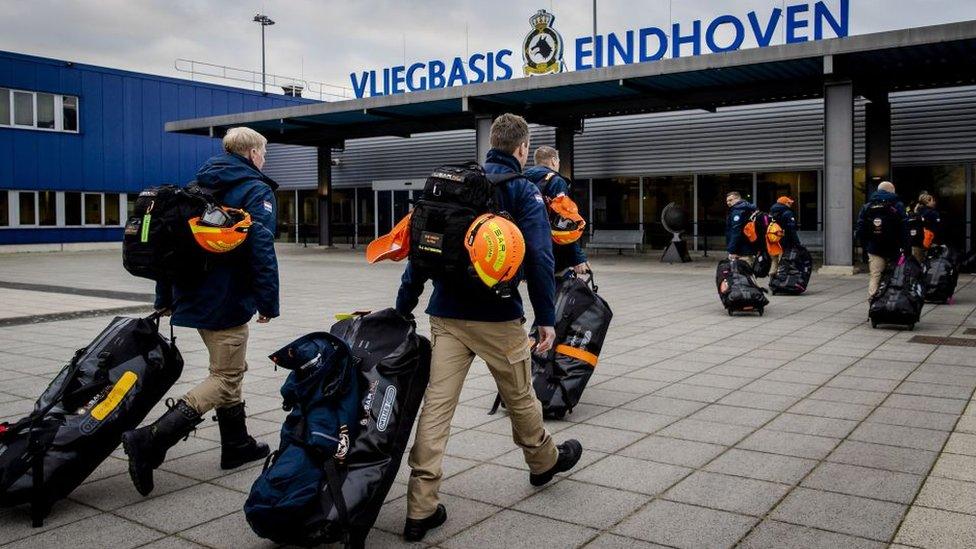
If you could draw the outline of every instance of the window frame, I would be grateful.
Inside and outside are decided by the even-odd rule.
[[[100,192],[91,192],[81,191],[82,197],[81,206],[82,210],[81,227],[103,227],[105,219],[105,206],[104,193]],[[87,211],[86,207],[88,203],[88,195],[97,195],[99,198],[99,223],[88,223],[87,218]]]
[[[1,88],[8,91],[8,105],[10,113],[10,119],[8,124],[0,123],[0,128],[16,129],[73,134],[79,134],[81,125],[80,114],[80,97],[76,95],[64,94],[56,92],[24,90],[6,87]],[[38,127],[38,94],[44,94],[53,96],[54,102],[54,128],[44,128]],[[16,124],[15,97],[17,93],[30,95],[32,108],[32,125]],[[66,98],[74,99],[74,104],[76,129],[70,130],[64,128],[64,102]]]

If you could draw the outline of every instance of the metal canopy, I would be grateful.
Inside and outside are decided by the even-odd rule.
[[[229,127],[248,126],[264,134],[271,142],[324,146],[341,144],[344,140],[387,135],[407,137],[417,133],[474,128],[477,118],[510,112],[522,114],[531,122],[547,125],[577,127],[581,119],[654,112],[696,109],[714,110],[721,107],[822,97],[826,81],[852,80],[858,95],[870,97],[886,92],[976,84],[976,20],[957,23],[826,40],[604,68],[418,92],[327,103],[318,103],[239,114],[208,117],[166,123],[166,131],[221,136]]]

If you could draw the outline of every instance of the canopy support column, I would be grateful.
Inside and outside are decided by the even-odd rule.
[[[851,80],[829,81],[825,84],[824,106],[824,199],[825,205],[824,234],[824,271],[837,274],[853,274],[853,180],[854,158],[854,89]]]

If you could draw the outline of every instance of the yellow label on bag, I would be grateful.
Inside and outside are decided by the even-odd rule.
[[[137,375],[131,371],[126,371],[116,383],[105,399],[92,409],[91,416],[98,421],[102,420],[118,407],[122,400],[135,384],[137,380]]]

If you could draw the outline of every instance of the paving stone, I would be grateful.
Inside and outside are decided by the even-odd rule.
[[[204,546],[192,542],[175,536],[169,536],[142,546],[143,549],[204,549]]]
[[[586,545],[586,549],[666,549],[665,546],[650,543],[635,539],[614,534],[602,534]]]
[[[949,453],[966,455],[971,456],[976,456],[976,435],[956,432],[951,434],[947,443],[946,443],[944,451]]]
[[[840,548],[851,549],[881,549],[885,547],[883,543],[826,531],[809,527],[783,523],[773,520],[763,520],[738,547],[745,549],[834,549]]]
[[[971,387],[965,386],[950,385],[939,383],[924,383],[912,381],[905,381],[894,391],[899,394],[929,396],[957,399],[969,399],[973,392]]]
[[[707,466],[705,470],[787,484],[796,484],[811,470],[816,466],[817,462],[810,459],[733,448],[716,459]]]
[[[61,501],[54,505],[50,514],[46,517],[42,526],[36,528],[32,526],[28,507],[22,506],[7,508],[0,508],[0,522],[3,526],[0,530],[0,545],[24,538],[37,535],[64,525],[83,520],[98,514],[96,509],[70,501]]]
[[[659,436],[650,436],[622,450],[619,454],[630,457],[688,467],[697,468],[702,466],[726,449],[725,446]]]
[[[976,515],[976,483],[953,480],[931,476],[926,481],[914,503],[921,506],[941,509],[961,513]]]
[[[922,475],[927,473],[937,457],[937,453],[929,451],[881,445],[850,440],[846,440],[826,459],[830,461]]]
[[[514,508],[529,513],[540,514],[552,518],[599,529],[605,529],[615,524],[649,501],[652,497],[624,491],[581,483],[570,479],[556,484],[517,504]]]
[[[205,524],[183,531],[180,535],[192,541],[211,547],[223,547],[239,549],[252,549],[275,548],[277,544],[260,538],[252,531],[245,518],[243,511],[239,511]]]
[[[710,422],[693,419],[683,419],[661,430],[657,434],[688,440],[726,445],[732,445],[753,431],[753,428],[733,425]]]
[[[967,404],[966,400],[911,395],[891,394],[885,402],[886,406],[915,410],[945,413],[950,414],[960,414]]]
[[[958,417],[957,415],[895,408],[880,406],[864,421],[872,423],[879,423],[893,425],[899,425],[946,431],[952,431]]]
[[[510,510],[505,510],[443,542],[442,546],[450,548],[493,547],[574,547],[580,545],[596,534],[595,530],[538,516]]]
[[[468,459],[479,461],[489,460],[509,451],[514,447],[511,437],[476,431],[466,431],[456,434],[452,434],[447,443],[446,453],[453,456]]]
[[[948,436],[945,431],[941,431],[893,425],[885,425],[874,423],[863,423],[850,435],[850,439],[860,441],[934,451],[940,451]]]
[[[697,374],[684,380],[685,383],[696,385],[729,389],[737,389],[749,383],[752,378],[714,374],[715,373],[705,373]]]
[[[504,507],[511,505],[535,493],[538,489],[528,484],[528,472],[492,464],[483,464],[443,481],[440,492]]]
[[[896,542],[916,547],[947,549],[968,549],[976,546],[976,519],[971,515],[962,514],[936,509],[915,506],[909,512],[895,538]]]
[[[944,453],[938,458],[931,474],[935,476],[943,477],[972,482],[976,482],[976,457],[970,456]]]
[[[635,396],[648,394],[665,387],[667,383],[663,382],[647,380],[631,377],[617,377],[599,384],[598,387],[602,389],[616,391],[624,393],[630,393]]]
[[[758,393],[800,397],[805,396],[817,388],[815,385],[777,381],[766,379],[760,379],[742,388],[744,390]]]
[[[683,417],[693,413],[698,410],[708,405],[702,402],[680,399],[669,398],[655,395],[647,395],[624,405],[623,408],[632,409],[648,412]]]
[[[73,491],[70,496],[71,499],[104,511],[108,511],[146,500],[143,496],[136,491],[127,472],[115,476],[84,484]],[[196,483],[193,479],[161,470],[156,470],[153,475],[154,481],[154,489],[150,497],[157,497],[173,491],[185,488]]]
[[[774,431],[767,429],[760,429],[738,444],[737,448],[767,452],[790,456],[817,459],[824,459],[838,443],[839,439],[802,434]]]
[[[588,424],[646,433],[653,433],[674,422],[676,418],[671,416],[624,409],[614,409],[587,420]]]
[[[748,478],[744,478],[706,472],[695,472],[663,494],[665,499],[749,515],[761,516],[771,509],[789,490],[789,486]]]
[[[731,389],[694,385],[683,383],[675,383],[659,390],[654,393],[655,395],[673,398],[677,398],[711,403],[717,401],[731,392]]]
[[[201,484],[194,486],[116,510],[117,514],[136,522],[170,534],[178,532],[231,513],[242,508],[246,498],[245,494],[209,484]]]
[[[826,462],[822,464],[809,476],[803,481],[802,486],[806,487],[907,504],[912,502],[924,479],[924,476],[843,464]]]
[[[111,515],[103,514],[94,517],[49,530],[6,546],[5,548],[25,549],[29,548],[46,549],[53,547],[109,547],[121,549],[140,546],[162,537],[161,533],[142,526]]]
[[[661,500],[656,500],[613,529],[614,533],[675,547],[688,548],[706,547],[711,548],[730,547],[739,539],[746,534],[757,520],[753,518],[726,512]],[[692,523],[695,527],[689,528]]]
[[[831,418],[824,418],[812,416],[784,413],[774,419],[765,427],[772,430],[839,438],[847,436],[857,425],[857,421]]]
[[[796,396],[779,395],[756,393],[748,391],[738,390],[719,400],[720,404],[753,408],[776,411],[783,411],[794,405],[801,398]]]
[[[887,393],[880,392],[849,389],[834,387],[823,387],[810,394],[810,398],[816,399],[874,406],[879,404],[886,398]]]
[[[571,479],[608,487],[615,488],[651,495],[656,495],[664,491],[692,471],[687,468],[621,456],[611,455],[602,460],[571,475]]]
[[[904,505],[847,495],[831,493],[797,487],[769,516],[773,519],[887,542],[893,535],[906,509]]]
[[[718,404],[712,404],[690,416],[692,419],[752,427],[757,427],[761,426],[776,416],[776,412],[773,411]]]
[[[615,452],[646,436],[640,433],[586,424],[577,424],[560,432],[560,441],[572,438],[581,441],[584,447],[584,452],[588,449],[609,453]]]
[[[812,399],[808,398],[797,403],[789,409],[789,413],[801,414],[821,417],[861,421],[871,413],[874,407],[866,405]]]

